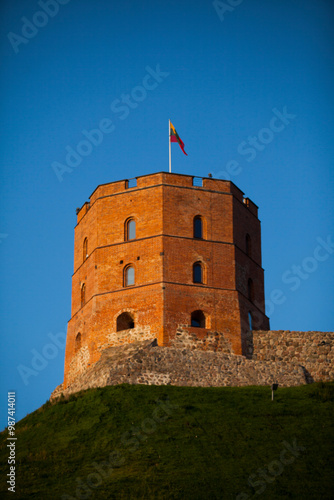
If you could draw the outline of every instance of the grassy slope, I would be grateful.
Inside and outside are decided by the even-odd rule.
[[[260,498],[333,499],[334,454],[333,449],[333,408],[334,382],[294,388],[279,388],[273,403],[269,387],[227,388],[190,388],[166,386],[115,386],[86,391],[54,405],[47,404],[17,423],[17,485],[15,495],[6,491],[5,476],[8,472],[6,440],[7,432],[1,433],[1,493],[1,498],[27,499],[79,498],[114,499],[236,499],[239,493],[239,500],[253,497],[255,492],[264,489]],[[294,441],[305,449],[289,463],[282,466],[277,462],[284,447],[283,440],[292,445]],[[270,466],[269,483],[259,477],[257,470],[262,467],[266,472]],[[156,401],[159,397],[159,401],[169,399],[168,415]],[[248,485],[248,477],[254,473],[255,489]],[[98,476],[95,464],[102,467],[104,477]],[[114,464],[113,471],[106,465],[111,459]],[[87,482],[92,484],[101,483],[98,487],[87,486]],[[76,491],[79,484],[87,487]],[[110,454],[117,449],[118,455]],[[294,456],[287,453],[286,459]]]

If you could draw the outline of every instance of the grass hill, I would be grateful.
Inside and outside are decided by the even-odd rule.
[[[30,499],[170,499],[232,499],[245,500],[249,498],[333,499],[334,442],[333,419],[334,383],[321,383],[291,388],[279,388],[272,402],[270,387],[243,387],[203,388],[162,386],[122,385],[84,391],[54,404],[48,402],[38,410],[21,420],[16,427],[16,493],[8,492],[6,483],[8,470],[7,430],[1,433],[1,498]]]

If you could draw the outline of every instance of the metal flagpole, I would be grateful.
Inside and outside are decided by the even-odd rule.
[[[171,174],[171,136],[170,119],[169,122],[169,171]]]

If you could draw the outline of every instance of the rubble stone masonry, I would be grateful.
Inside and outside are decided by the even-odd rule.
[[[227,341],[222,342],[220,337],[213,334],[209,337],[194,335],[191,329],[179,329],[170,347],[160,347],[155,340],[138,341],[121,346],[108,348],[104,350],[100,359],[97,363],[81,373],[67,389],[61,383],[51,395],[51,399],[90,388],[125,383],[134,384],[196,386],[206,387],[218,386],[270,385],[277,382],[280,386],[295,386],[320,381],[334,380],[333,358],[334,354],[334,332],[326,332],[258,331],[249,335],[248,342],[252,350],[252,359],[233,354]],[[219,338],[220,346],[216,346]]]

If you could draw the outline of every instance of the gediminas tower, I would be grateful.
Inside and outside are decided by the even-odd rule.
[[[251,329],[269,330],[269,321],[265,314],[264,301],[264,274],[261,265],[261,232],[256,205],[249,199],[230,181],[160,172],[139,177],[131,181],[123,180],[98,186],[89,199],[77,213],[74,250],[74,272],[72,280],[72,316],[68,324],[64,384],[65,389],[87,367],[98,360],[105,348],[141,340],[157,338],[158,345],[169,347],[179,327],[203,336],[213,332],[229,341],[235,354],[246,354],[245,340],[247,331]]]

